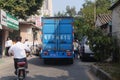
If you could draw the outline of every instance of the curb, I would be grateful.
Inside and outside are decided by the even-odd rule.
[[[107,73],[101,69],[94,65],[91,65],[90,67],[90,71],[95,75],[101,80],[112,80],[112,77]]]

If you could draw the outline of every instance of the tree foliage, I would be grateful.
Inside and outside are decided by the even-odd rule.
[[[56,14],[53,15],[56,17],[62,17],[67,16],[65,12],[60,12],[60,11]]]
[[[112,13],[107,9],[110,8],[111,5],[113,0],[100,0],[96,0],[96,4],[95,2],[93,2],[86,0],[87,1],[83,4],[83,8],[81,10],[80,8],[79,14],[81,14],[81,16],[83,19],[81,20],[82,24],[81,22],[80,24],[80,20],[77,20],[75,24],[75,26],[76,24],[78,28],[76,30],[78,31],[75,31],[79,33],[77,33],[78,35],[76,36],[84,36],[84,35],[88,36],[88,37],[90,41],[89,46],[90,44],[91,49],[95,52],[95,56],[97,60],[102,61],[103,61],[110,56],[111,56],[111,53],[114,48],[112,39],[108,36],[103,34],[102,30],[100,29],[95,28],[94,25],[95,23],[94,22],[96,15],[101,14]],[[114,0],[115,1],[117,0]]]
[[[90,48],[91,48],[94,53],[95,51],[95,58],[100,61],[104,61],[111,56],[112,53],[110,52],[112,51],[114,47],[113,48],[112,44],[113,46],[111,37],[108,36],[103,33],[102,34],[102,30],[98,28],[94,29],[91,29],[87,32],[91,32],[88,34],[88,37],[90,41],[89,46],[90,44]]]
[[[61,12],[60,11],[56,14],[55,15],[55,16],[60,17],[68,16],[73,17],[76,15],[76,8],[74,7],[66,6],[66,11],[64,12],[65,11]]]
[[[106,13],[104,14],[109,13],[110,13],[112,12],[108,10],[113,2],[117,1],[115,0],[94,0],[97,2],[94,2],[86,0],[87,1],[83,4],[83,8],[78,12],[81,13],[84,18],[85,22],[89,24],[89,26],[92,26],[90,27],[94,26],[95,22],[94,24],[94,21],[96,17],[96,15]]]
[[[32,15],[37,14],[39,9],[41,8],[43,0],[0,0],[0,8],[3,9],[13,15],[17,17],[18,18],[26,19],[28,16]]]
[[[75,17],[75,24],[74,22],[75,26],[75,36],[79,38],[80,40],[82,35],[83,37],[86,33],[86,35],[91,33],[87,31],[90,31],[88,30],[94,28],[95,24],[94,20],[95,20],[96,15],[100,14],[109,13],[111,12],[107,9],[111,6],[112,3],[116,1],[117,0],[96,0],[96,3],[89,0],[85,0],[87,1],[83,4],[83,9],[82,7],[78,13],[79,17],[78,15],[76,19]]]
[[[75,23],[76,27],[79,27],[75,29],[77,29],[76,33],[77,31],[78,33],[76,34],[80,34],[77,36],[84,35],[87,33],[90,34],[90,32],[85,32],[92,28],[94,28],[95,24],[94,20],[95,20],[96,15],[101,14],[112,13],[108,10],[113,2],[118,1],[116,0],[96,0],[96,3],[89,0],[85,0],[87,1],[83,4],[83,9],[82,7],[78,13],[80,16],[79,18],[81,19],[75,19]],[[90,28],[85,28],[88,27]]]
[[[85,22],[89,24],[89,26],[94,26],[94,3],[90,2],[92,1],[87,1],[84,5],[83,3],[83,8],[81,9],[82,17],[84,18]]]
[[[66,14],[69,16],[75,16],[76,14],[76,8],[74,7],[66,6]]]
[[[75,17],[74,26],[74,30],[75,38],[78,38],[76,39],[81,40],[82,36],[84,36],[86,33],[87,28],[88,30],[88,25],[84,22],[84,18],[80,17]]]

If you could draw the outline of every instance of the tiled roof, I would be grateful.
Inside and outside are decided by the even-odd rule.
[[[98,16],[97,14],[97,19],[99,19],[99,20],[102,25],[109,23],[112,19],[112,15],[110,14],[99,14]]]
[[[21,24],[31,25],[33,28],[40,29],[40,27],[34,26],[36,25],[31,22],[23,21],[22,21],[18,23]]]

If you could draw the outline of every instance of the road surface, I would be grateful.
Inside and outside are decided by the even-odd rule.
[[[93,62],[81,62],[81,61],[76,59],[74,60],[74,64],[70,65],[70,64],[63,63],[65,64],[61,63],[56,62],[59,64],[44,64],[42,60],[43,59],[38,58],[40,57],[33,56],[31,57],[29,57],[28,60],[29,70],[29,74],[27,75],[27,79],[25,80],[98,80],[95,76],[90,73],[89,68],[92,63]],[[0,60],[4,63],[0,63],[0,80],[16,80],[17,77],[14,74],[14,69],[12,57],[8,58],[7,58],[2,61],[3,60]]]

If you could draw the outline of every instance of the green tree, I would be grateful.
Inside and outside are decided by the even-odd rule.
[[[98,13],[99,14],[105,13],[109,13],[111,12],[107,9],[111,6],[111,4],[115,2],[117,0],[96,0],[96,3],[89,0],[85,0],[87,1],[83,4],[83,9],[82,7],[78,13],[79,17],[80,18],[82,19],[78,19],[74,20],[78,22],[74,22],[76,23],[74,24],[78,26],[75,26],[79,28],[76,28],[77,35],[78,33],[79,35],[76,36],[82,36],[86,34],[86,35],[90,33],[86,31],[90,30],[88,29],[94,28],[95,22],[94,23],[95,17]],[[89,28],[86,28],[87,27]]]
[[[75,17],[74,20],[74,30],[75,38],[77,38],[78,40],[82,40],[81,39],[86,33],[87,28],[88,26],[85,22],[83,17]]]
[[[88,36],[88,38],[90,42],[89,44],[91,49],[93,50],[94,53],[95,51],[95,58],[100,61],[104,61],[111,56],[112,52],[111,54],[111,50],[113,50],[112,41],[111,37],[108,36],[103,33],[102,34],[102,30],[98,28],[94,29],[90,29],[88,30],[89,34],[87,34]]]
[[[13,15],[17,17],[18,18],[27,19],[28,17],[28,16],[36,14],[38,14],[38,10],[41,8],[43,0],[0,0],[0,8],[3,9]]]
[[[112,4],[112,1],[116,1],[114,0],[96,0],[95,7],[96,5],[96,14],[106,13],[110,13],[112,11],[108,10]]]
[[[84,5],[83,3],[83,8],[81,9],[82,17],[84,18],[85,22],[89,24],[89,26],[92,26],[90,27],[94,26],[94,3],[90,2],[92,1],[87,1]]]
[[[83,4],[83,8],[79,10],[81,11],[78,12],[79,14],[84,19],[80,20],[81,19],[77,20],[77,22],[75,24],[77,28],[75,29],[78,31],[76,31],[78,35],[76,36],[86,36],[84,35],[88,36],[88,37],[90,41],[89,46],[90,44],[91,49],[95,52],[95,56],[97,60],[102,61],[103,61],[110,56],[111,56],[111,52],[113,52],[110,50],[114,49],[112,40],[111,39],[109,36],[103,34],[103,32],[101,30],[94,27],[94,23],[95,17],[97,14],[110,13],[112,13],[107,9],[111,6],[112,0],[96,0],[96,4],[95,2],[93,2],[86,0],[85,4]],[[113,0],[115,1],[117,0]]]
[[[89,24],[89,26],[93,27],[95,24],[94,22],[96,15],[106,13],[104,14],[109,13],[110,13],[112,12],[108,10],[113,2],[117,1],[115,0],[94,0],[97,2],[91,2],[93,1],[85,0],[87,1],[83,4],[83,8],[81,10],[80,8],[79,14],[81,14],[85,21],[85,22]]]
[[[62,17],[67,16],[65,12],[60,12],[60,11],[56,14],[53,15],[56,17]]]
[[[53,15],[57,17],[62,17],[67,16],[74,17],[76,14],[76,8],[74,7],[66,6],[66,11],[60,12],[60,11],[56,14]]]
[[[74,7],[66,6],[66,13],[69,17],[70,16],[74,17],[76,14],[76,8]]]

